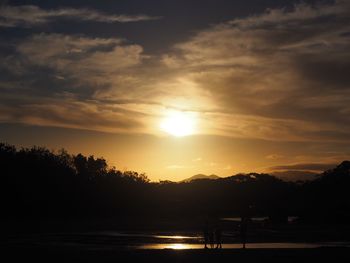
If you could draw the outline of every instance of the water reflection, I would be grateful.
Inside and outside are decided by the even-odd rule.
[[[167,246],[166,247],[166,248],[171,249],[179,250],[180,249],[187,249],[191,248],[189,246],[189,244],[171,244]]]
[[[197,239],[201,237],[195,236],[188,236],[172,235],[153,235],[152,237],[156,238],[165,239]]]
[[[194,244],[178,243],[174,243],[172,244],[145,244],[132,248],[141,249],[173,249],[177,250],[188,249],[202,249],[204,245],[200,244]]]
[[[147,238],[166,239],[172,239],[179,240],[190,239],[197,240],[201,239],[201,236],[179,235],[158,234],[154,234],[150,233],[151,234],[139,233],[127,233],[117,232],[113,232],[107,231],[109,232],[99,232],[97,233],[98,235],[109,236],[124,238],[132,237],[133,238]],[[89,233],[92,234],[96,234],[94,233]]]
[[[350,247],[350,243],[344,242],[345,243],[339,242],[325,242],[323,243],[250,243],[246,245],[246,248],[251,249],[302,249],[309,248],[330,247]],[[158,243],[156,244],[145,244],[133,247],[137,249],[172,249],[176,250],[197,249],[202,249],[204,248],[203,244],[196,244],[176,243],[172,243],[168,244],[164,243]],[[234,243],[228,244],[223,244],[223,249],[241,249],[243,244]]]
[[[241,217],[223,217],[225,218],[221,218],[221,220],[226,221],[236,222],[240,222],[241,221]],[[252,217],[251,220],[253,221],[260,222],[269,220],[269,217]],[[299,217],[295,216],[288,216],[287,220],[288,220],[289,223],[296,221]]]

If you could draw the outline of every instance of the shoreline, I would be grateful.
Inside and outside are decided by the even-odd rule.
[[[197,250],[175,250],[171,249],[137,250],[128,249],[110,250],[86,250],[74,248],[69,249],[55,248],[46,249],[42,248],[7,248],[3,256],[11,257],[11,262],[32,260],[50,262],[117,262],[120,260],[127,260],[131,262],[165,262],[169,263],[176,262],[240,262],[244,263],[257,262],[274,262],[278,263],[305,262],[350,262],[350,249],[338,247],[336,248],[281,249],[249,249]]]

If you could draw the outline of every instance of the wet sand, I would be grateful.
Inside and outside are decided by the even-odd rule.
[[[222,250],[203,250],[202,238],[199,231],[183,231],[179,232],[173,231],[164,232],[160,231],[151,232],[99,231],[85,231],[59,232],[46,230],[41,232],[27,231],[14,231],[6,225],[7,231],[3,231],[0,246],[3,252],[1,262],[109,262],[152,262],[156,263],[187,262],[242,262],[246,263],[257,262],[287,263],[292,262],[350,262],[350,248],[347,247],[349,243],[349,231],[344,231],[343,226],[339,232],[330,230],[321,234],[308,228],[311,238],[296,233],[306,233],[301,226],[289,230],[293,235],[281,235],[284,231],[270,231],[279,238],[275,238],[266,232],[262,239],[253,237],[260,235],[252,235],[246,250],[240,249],[241,244],[235,243],[235,236],[224,235],[225,243]],[[38,230],[32,226],[26,229]],[[336,236],[332,233],[342,233]],[[324,235],[331,232],[332,235]],[[265,240],[259,243],[261,239]]]
[[[157,240],[169,241],[169,243],[141,243],[153,235],[137,234],[125,234],[112,232],[112,234],[93,235],[89,234],[60,234],[56,233],[16,237],[8,238],[1,243],[2,258],[9,259],[1,262],[97,262],[150,262],[159,263],[186,262],[240,262],[244,263],[257,262],[287,263],[292,262],[350,262],[350,250],[348,242],[293,243],[247,243],[247,249],[242,249],[239,243],[223,244],[223,249],[203,249],[203,243],[186,243],[187,239],[194,236],[177,236],[157,235]]]

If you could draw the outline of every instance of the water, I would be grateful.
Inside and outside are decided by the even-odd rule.
[[[182,235],[162,234],[155,234],[135,233],[131,233],[115,232],[111,232],[107,231],[109,232],[98,232],[94,234],[101,235],[111,236],[123,238],[124,237],[142,238],[159,239],[185,239],[200,240],[202,237],[198,235]]]
[[[350,247],[350,243],[344,242],[325,242],[321,243],[250,243],[246,244],[246,249],[302,249],[308,248],[331,247]],[[130,248],[139,249],[172,249],[177,250],[198,249],[202,249],[204,248],[203,244],[198,244],[176,243],[167,244],[163,243],[156,244],[146,244],[135,246],[130,246]],[[232,243],[227,244],[223,244],[222,247],[224,249],[241,249],[243,244]]]
[[[225,218],[221,218],[221,220],[226,221],[239,222],[241,221],[241,217],[227,217]],[[254,221],[259,222],[269,220],[269,217],[252,217],[251,220]],[[288,216],[288,222],[292,222],[298,219],[298,217],[296,216]]]
[[[227,217],[225,218],[221,218],[221,220],[226,221],[239,222],[241,221],[241,217]],[[270,219],[267,217],[252,217],[251,220],[256,221],[264,221]]]
[[[136,233],[112,232],[69,233],[56,233],[36,234],[21,236],[16,236],[10,237],[7,241],[7,245],[22,246],[28,247],[32,246],[47,247],[78,247],[86,249],[108,249],[112,250],[117,249],[168,249],[180,250],[195,249],[204,249],[202,237],[195,235],[190,235],[162,233]],[[328,242],[300,243],[282,242],[276,243],[267,242],[263,243],[246,243],[246,249],[299,249],[325,247],[350,247],[350,242]],[[243,244],[237,243],[223,243],[223,249],[241,249]]]

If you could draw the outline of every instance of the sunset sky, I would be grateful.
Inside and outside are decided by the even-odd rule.
[[[241,172],[323,171],[350,157],[350,0],[327,1],[257,0],[122,0],[115,1],[79,0],[71,1],[52,1],[0,1],[0,141],[24,147],[37,145],[56,150],[63,148],[74,154],[81,153],[104,158],[118,169],[145,172],[151,180],[181,180],[199,173],[226,176]]]

